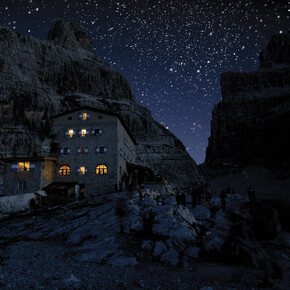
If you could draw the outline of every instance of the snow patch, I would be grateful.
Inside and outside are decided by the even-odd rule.
[[[35,204],[39,204],[38,203],[35,193],[27,193],[25,194],[21,194],[17,195],[7,196],[0,197],[0,211],[6,213],[13,213],[30,209],[31,201],[34,200]]]

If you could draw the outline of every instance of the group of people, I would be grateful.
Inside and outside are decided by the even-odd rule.
[[[222,210],[225,211],[226,209],[226,198],[228,194],[232,194],[235,193],[235,192],[232,187],[228,186],[227,188],[222,190],[220,194],[221,202]]]
[[[255,208],[257,203],[256,194],[256,193],[253,187],[251,186],[249,186],[247,190],[248,197],[249,199],[249,204],[251,208]],[[222,190],[220,194],[221,204],[222,210],[225,211],[226,209],[226,198],[228,194],[231,194],[236,192],[230,187],[229,186],[226,190],[224,189]]]
[[[195,208],[197,204],[201,204],[203,200],[209,201],[210,200],[212,195],[210,191],[208,186],[198,186],[190,193],[192,205],[192,208]],[[187,198],[185,193],[183,192],[181,193],[177,193],[176,195],[176,199],[177,205],[186,205],[186,200]]]
[[[133,188],[133,180],[132,173],[128,175],[125,173],[124,173],[120,180],[119,184],[115,184],[115,192],[126,192],[124,191],[132,192]]]

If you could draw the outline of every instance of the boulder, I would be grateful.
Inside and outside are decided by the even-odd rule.
[[[152,249],[152,242],[148,240],[144,241],[143,242],[141,248],[144,250],[151,251]]]
[[[171,248],[166,252],[162,254],[161,258],[160,256],[160,261],[161,261],[172,266],[177,266],[179,261],[179,254],[175,249]]]
[[[176,211],[185,221],[191,225],[195,224],[196,223],[196,219],[195,218],[191,212],[187,207],[180,205],[179,205],[176,210]]]
[[[225,242],[228,236],[228,232],[222,231],[215,231],[210,233],[204,241],[203,244],[203,249],[208,253],[221,253],[222,251],[222,246]]]
[[[206,221],[210,220],[211,218],[211,213],[209,209],[204,206],[200,205],[198,205],[193,209],[191,211],[193,215],[197,220]]]
[[[141,211],[140,213],[140,208],[136,205],[128,205],[128,213],[124,218],[123,225],[125,234],[126,233],[140,231],[144,230],[143,229],[143,217]]]
[[[224,230],[229,230],[231,225],[231,223],[228,219],[227,217],[227,213],[222,211],[223,210],[219,210],[216,214],[215,217],[214,222],[215,220],[215,227]]]
[[[197,259],[199,257],[200,249],[199,247],[190,247],[187,249],[186,250],[184,254],[189,257],[191,258],[195,258]]]
[[[152,229],[152,233],[156,235],[165,237],[171,239],[172,243],[179,246],[183,246],[185,242],[186,243],[190,243],[195,241],[197,237],[195,230],[191,225],[195,220],[194,218],[188,209],[182,206],[178,207],[175,214],[174,206],[170,205],[163,205],[165,206],[159,205],[151,210],[156,214],[154,219],[154,223]],[[177,212],[179,208],[179,214]]]
[[[138,263],[135,257],[122,256],[116,257],[114,256],[108,260],[108,264],[122,268],[126,267],[133,266],[137,265]]]
[[[157,241],[159,242],[156,242],[154,249],[153,255],[156,256],[160,256],[163,252],[167,251],[167,247],[166,244],[163,243],[163,242]]]

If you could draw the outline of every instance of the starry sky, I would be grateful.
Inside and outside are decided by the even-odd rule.
[[[97,56],[111,65],[125,76],[128,80],[138,103],[150,109],[153,117],[177,136],[183,143],[190,154],[198,164],[203,162],[210,132],[210,124],[212,109],[221,99],[220,74],[226,71],[251,71],[258,68],[259,62],[258,55],[260,50],[264,48],[272,35],[289,30],[290,1],[250,0],[175,0],[17,0],[0,0],[0,23],[11,28],[20,33],[40,39],[45,39],[48,31],[59,18],[80,25],[92,38]]]

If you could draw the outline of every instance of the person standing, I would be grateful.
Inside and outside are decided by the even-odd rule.
[[[225,211],[226,209],[226,199],[227,195],[225,190],[222,190],[220,194],[221,202],[222,210]]]
[[[195,208],[197,204],[197,195],[196,191],[194,191],[191,193],[192,201],[192,208]]]
[[[249,199],[250,205],[253,209],[255,207],[257,202],[256,198],[256,194],[254,188],[251,186],[250,185],[247,191]]]
[[[141,202],[143,198],[143,187],[142,183],[139,187],[138,191],[139,195],[139,201]]]
[[[176,195],[176,199],[177,205],[180,205],[180,195],[178,192]]]
[[[186,196],[184,192],[183,191],[180,197],[180,201],[181,205],[185,206],[186,202]]]

